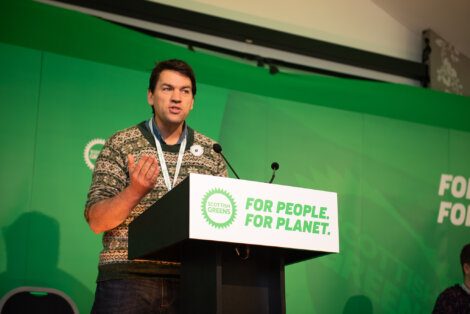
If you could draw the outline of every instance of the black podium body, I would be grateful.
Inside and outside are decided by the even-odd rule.
[[[210,187],[214,180],[219,188],[221,180],[233,180],[228,183],[232,191],[238,188],[239,181],[231,179],[192,174],[133,221],[129,227],[129,259],[151,259],[177,262],[181,263],[180,275],[181,297],[181,313],[209,314],[248,313],[258,314],[269,313],[286,313],[284,273],[284,266],[338,251],[336,247],[329,251],[321,250],[309,250],[287,247],[266,246],[262,240],[258,240],[255,233],[251,239],[248,228],[243,235],[243,241],[237,242],[236,237],[230,241],[218,239],[226,227],[219,221],[213,221],[206,213],[204,221],[210,221],[214,230],[204,237],[193,235],[191,219],[195,220],[201,211],[199,208],[191,210],[190,206],[197,207],[201,201],[191,202],[192,189],[201,189],[201,185],[208,185],[204,191],[211,191],[202,197],[203,203],[223,207],[227,189],[214,188]],[[233,204],[231,224],[237,224],[236,218],[242,219],[243,209],[241,202],[229,195],[228,205]],[[208,195],[218,197],[217,202],[208,202]],[[265,185],[264,183],[251,182],[250,184]],[[209,207],[209,211],[216,212],[213,207]],[[221,195],[214,195],[221,191]],[[234,213],[236,206],[238,213]],[[243,225],[242,220],[238,224]]]

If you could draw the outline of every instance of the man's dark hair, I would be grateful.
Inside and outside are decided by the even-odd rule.
[[[184,76],[188,77],[191,81],[192,85],[192,90],[193,98],[196,94],[196,81],[194,73],[191,67],[185,62],[181,60],[175,59],[169,59],[171,60],[162,61],[156,64],[152,71],[149,81],[149,85],[148,90],[155,92],[156,84],[162,71],[166,70],[170,70],[175,71],[179,73]]]
[[[470,265],[470,243],[467,243],[462,249],[460,256],[460,260],[462,268],[462,271],[465,263]]]

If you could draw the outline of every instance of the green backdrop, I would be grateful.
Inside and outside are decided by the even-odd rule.
[[[375,83],[282,72],[273,76],[266,69],[160,41],[88,16],[24,0],[14,1],[0,2],[0,115],[1,141],[0,170],[3,175],[0,192],[0,296],[18,286],[41,286],[59,289],[71,296],[83,313],[90,312],[101,237],[92,233],[83,219],[83,208],[92,173],[85,162],[100,146],[85,153],[86,145],[94,139],[105,139],[114,132],[148,118],[151,112],[146,102],[147,78],[154,61],[175,57],[185,59],[194,66],[198,80],[198,96],[189,120],[191,126],[220,142],[242,178],[260,181],[269,180],[271,161],[280,162],[276,183],[339,192],[340,253],[289,266],[286,273],[287,313],[429,313],[440,290],[462,280],[458,259],[459,248],[470,239],[470,225],[455,225],[449,216],[438,224],[437,219],[441,202],[446,201],[469,208],[470,199],[455,197],[448,189],[443,196],[438,193],[442,173],[470,179],[470,102],[468,98],[400,85]],[[454,211],[454,220],[470,213]]]

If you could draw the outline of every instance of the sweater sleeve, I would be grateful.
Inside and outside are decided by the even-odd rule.
[[[115,136],[114,136],[107,140],[96,161],[91,184],[85,206],[85,218],[88,222],[88,211],[91,206],[99,201],[113,197],[122,191],[126,187],[128,180],[127,157],[122,154],[115,142]]]

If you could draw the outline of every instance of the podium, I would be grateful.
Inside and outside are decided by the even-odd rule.
[[[129,226],[129,259],[149,259],[180,262],[181,313],[210,314],[242,313],[247,314],[286,313],[285,295],[284,270],[286,265],[333,253],[339,253],[339,237],[337,199],[337,193],[198,174],[190,175],[133,221]]]

